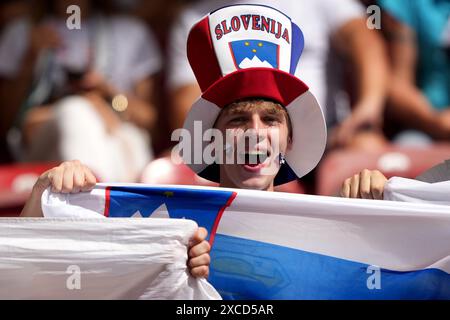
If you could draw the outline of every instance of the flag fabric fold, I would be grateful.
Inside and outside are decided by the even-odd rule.
[[[98,213],[96,218],[89,217],[39,218],[0,218],[0,299],[221,299],[215,289],[205,279],[196,279],[189,275],[186,264],[187,258],[187,244],[197,227],[196,223],[190,220],[170,219],[99,219]]]

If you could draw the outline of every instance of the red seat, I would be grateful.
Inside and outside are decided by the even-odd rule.
[[[322,161],[318,169],[317,182],[317,193],[321,195],[336,195],[339,191],[344,180],[350,177],[364,169],[379,170],[388,177],[397,176],[408,178],[414,178],[433,166],[442,162],[450,157],[450,144],[437,144],[432,146],[417,148],[390,146],[381,152],[367,153],[359,151],[335,151],[328,154]]]
[[[0,216],[17,216],[20,212],[29,195],[32,188],[38,177],[44,172],[55,166],[55,163],[30,163],[24,164],[0,165]]]
[[[141,182],[149,184],[164,184],[185,185],[208,186],[218,186],[218,184],[202,178],[197,175],[185,164],[176,164],[171,161],[170,157],[164,157],[153,161],[147,166],[141,178]],[[275,191],[281,192],[298,193],[303,193],[306,191],[299,181],[293,181],[289,183],[275,187]]]

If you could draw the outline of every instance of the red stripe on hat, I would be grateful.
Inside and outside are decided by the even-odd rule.
[[[237,100],[248,98],[264,98],[274,100],[286,107],[294,100],[309,89],[308,86],[299,79],[288,73],[277,69],[261,68],[251,68],[247,69],[242,69],[232,73],[222,78],[213,85],[203,94],[203,98],[215,104],[221,108]]]
[[[222,77],[222,73],[216,57],[210,33],[209,22],[209,18],[206,17],[194,25],[189,34],[187,45],[187,54],[189,62],[202,91],[203,92],[212,84],[220,78]]]

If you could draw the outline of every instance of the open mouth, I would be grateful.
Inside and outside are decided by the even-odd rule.
[[[260,150],[256,151],[252,151],[241,154],[240,153],[241,162],[247,166],[254,167],[256,167],[264,163],[270,156],[270,151],[263,151]]]

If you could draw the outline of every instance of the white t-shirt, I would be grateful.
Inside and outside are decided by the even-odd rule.
[[[154,74],[161,68],[161,55],[155,38],[146,25],[131,17],[118,15],[100,19],[96,17],[82,22],[81,29],[71,30],[67,28],[65,20],[48,19],[44,22],[51,25],[55,28],[63,42],[61,47],[54,52],[55,65],[52,70],[51,75],[53,82],[58,84],[65,81],[64,68],[69,67],[76,70],[85,70],[92,62],[95,69],[120,90],[125,92],[132,90],[136,82]],[[12,77],[18,72],[24,56],[29,45],[29,39],[31,24],[27,19],[23,18],[10,23],[0,36],[0,76],[7,78]]]
[[[363,6],[355,0],[271,0],[249,1],[236,0],[232,1],[222,0],[209,0],[200,2],[184,10],[181,14],[171,33],[169,44],[169,63],[168,76],[169,88],[174,89],[190,83],[196,82],[195,77],[189,65],[186,54],[186,43],[188,34],[191,27],[206,14],[213,10],[227,5],[243,3],[248,4],[265,4],[280,10],[286,14],[300,27],[304,34],[305,46],[295,74],[306,83],[317,98],[327,116],[328,122],[335,122],[333,99],[328,97],[328,90],[332,91],[339,87],[338,79],[334,76],[328,77],[327,72],[327,67],[331,36],[342,26],[347,22],[355,18],[360,18],[364,16]]]

